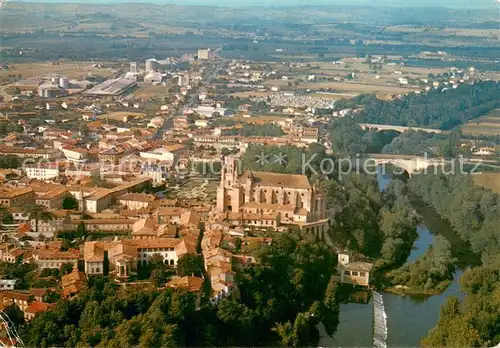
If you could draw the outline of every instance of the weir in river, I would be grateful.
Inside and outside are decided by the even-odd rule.
[[[373,314],[373,348],[387,348],[387,332],[388,334],[387,325],[387,318],[384,305],[383,297],[384,296],[375,291],[372,292]]]
[[[355,301],[340,304],[340,312],[338,328],[333,337],[328,336],[323,329],[320,346],[325,347],[415,347],[419,346],[421,341],[438,322],[441,307],[451,295],[461,299],[465,296],[460,289],[459,279],[463,272],[463,267],[456,270],[453,281],[447,289],[441,294],[432,296],[401,296],[390,293],[383,293],[383,306],[378,306],[374,303],[379,296],[372,294],[372,303]],[[415,206],[422,218],[422,224],[417,227],[418,237],[406,262],[413,263],[424,254],[433,243],[433,238],[435,234],[450,236],[450,226],[432,208],[424,207]],[[378,178],[380,188],[384,189],[389,183],[391,179],[379,173]],[[384,322],[386,330],[380,330],[381,334],[376,334],[374,326],[383,327],[375,323],[375,318]],[[378,309],[383,309],[384,315],[376,315],[375,311],[383,312]],[[377,345],[374,340],[375,336],[381,344]],[[465,260],[469,260],[469,256],[461,256]],[[378,339],[378,337],[387,338],[384,340]]]

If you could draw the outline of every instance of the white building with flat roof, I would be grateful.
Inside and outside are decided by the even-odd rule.
[[[140,152],[140,157],[147,159],[163,162],[169,162],[173,163],[175,157],[173,153],[164,148],[158,148],[153,150],[145,152]]]
[[[28,178],[43,181],[47,181],[54,180],[59,178],[59,167],[54,163],[48,163],[45,165],[38,165],[26,167],[24,169]]]
[[[130,73],[135,74],[137,74],[137,63],[135,62],[130,62]]]
[[[216,108],[209,106],[200,106],[198,107],[193,109],[194,112],[198,114],[208,118],[213,117],[213,113],[217,113],[221,116],[227,116],[230,114],[230,110],[226,108]]]
[[[201,60],[207,60],[209,59],[209,55],[210,49],[199,49],[198,52],[198,59]]]

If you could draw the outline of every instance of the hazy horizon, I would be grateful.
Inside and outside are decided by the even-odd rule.
[[[500,8],[496,0],[476,0],[472,1],[468,0],[378,0],[375,4],[373,0],[277,0],[273,0],[271,4],[266,0],[241,0],[237,2],[230,0],[127,0],[125,1],[117,0],[27,0],[18,0],[10,2],[39,3],[58,3],[107,4],[130,3],[190,5],[198,5],[230,7],[272,6],[270,7],[285,6],[328,5],[332,6],[339,5],[365,6],[380,7],[445,7],[457,9],[489,9]]]

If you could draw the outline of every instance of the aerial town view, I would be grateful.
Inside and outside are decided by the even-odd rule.
[[[493,0],[333,1],[313,0],[240,1],[213,0],[89,1],[80,0],[0,1],[0,347],[424,347],[500,347],[500,2]]]

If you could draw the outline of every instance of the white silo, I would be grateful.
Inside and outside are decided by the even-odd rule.
[[[59,83],[59,77],[55,76],[51,77],[51,80],[52,84],[58,85]]]
[[[150,59],[146,60],[146,72],[148,72],[156,70],[158,67],[158,63],[156,59]]]
[[[59,82],[59,86],[64,89],[68,89],[69,87],[69,79],[66,77],[60,77]]]

